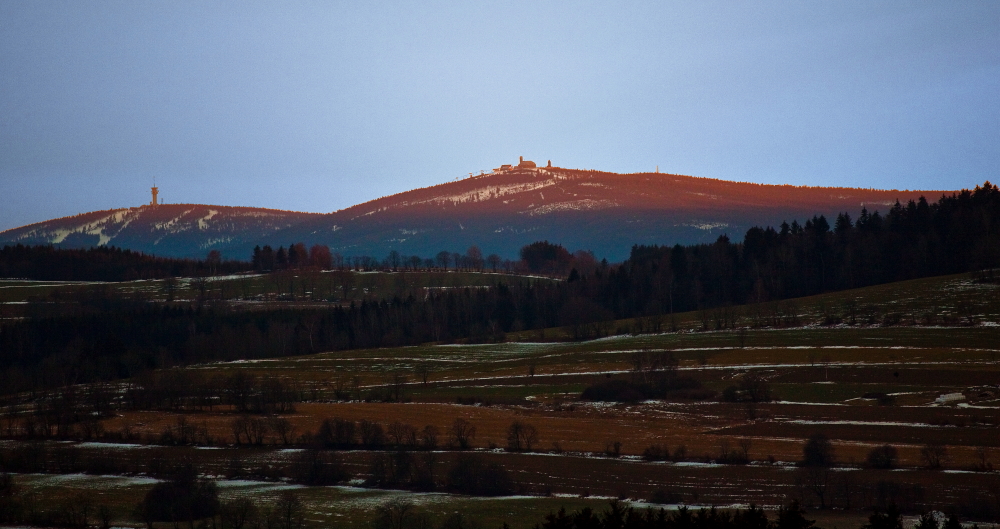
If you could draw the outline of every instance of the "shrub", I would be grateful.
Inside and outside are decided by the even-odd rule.
[[[380,506],[376,509],[376,517],[371,524],[374,529],[429,529],[433,526],[425,513],[416,512],[414,505],[410,502],[402,499],[397,498],[388,501]]]
[[[834,460],[834,453],[832,445],[828,438],[823,433],[818,433],[810,436],[803,448],[803,459],[801,463],[804,466],[830,466]]]
[[[876,510],[869,518],[869,523],[863,526],[862,529],[902,529],[902,524],[901,513],[895,505],[891,505],[884,511]]]
[[[349,447],[354,443],[356,426],[354,422],[338,418],[324,420],[319,430],[316,435],[316,440],[323,446],[329,448],[345,448]]]
[[[896,464],[898,453],[897,449],[889,445],[885,445],[872,449],[868,454],[866,460],[869,467],[877,469],[892,469]]]
[[[462,494],[485,496],[498,496],[510,494],[513,490],[513,483],[507,471],[497,463],[486,463],[481,457],[474,455],[462,455],[447,473],[447,485],[449,490]]]
[[[342,465],[328,454],[317,450],[308,450],[301,453],[293,463],[290,474],[293,482],[314,486],[320,486],[333,485],[347,480],[349,476]]]
[[[213,516],[217,513],[219,506],[218,491],[214,482],[197,478],[197,474],[191,466],[183,469],[169,481],[155,484],[147,493],[139,507],[144,518],[155,521],[165,521],[176,522],[197,520]]]
[[[775,529],[808,529],[814,526],[815,520],[807,520],[804,516],[805,512],[799,504],[797,500],[793,500],[788,506],[779,508],[778,513],[778,518],[775,524]]]
[[[644,450],[642,455],[644,460],[651,461],[660,461],[670,459],[670,454],[669,449],[660,445],[653,445],[648,447]]]

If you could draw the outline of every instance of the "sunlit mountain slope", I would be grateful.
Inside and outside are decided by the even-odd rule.
[[[100,211],[56,219],[0,232],[0,244],[51,244],[64,247],[83,247],[109,245],[165,256],[204,257],[210,249],[249,247],[257,240],[310,218],[322,215],[256,208],[179,204],[148,206]],[[234,253],[229,258],[245,257]]]
[[[495,252],[512,258],[523,244],[545,239],[576,249],[591,249],[600,257],[623,259],[633,244],[662,244],[710,242],[725,234],[738,241],[752,225],[774,225],[819,214],[830,216],[846,211],[856,218],[862,207],[885,211],[897,200],[904,202],[925,195],[930,202],[939,198],[943,191],[899,191],[762,185],[657,173],[622,174],[554,168],[513,169],[380,198],[321,217],[313,218],[267,238],[274,245],[296,240],[321,242],[342,253],[381,256],[394,249],[404,254],[432,255],[440,250],[461,251],[475,243],[486,253]]]
[[[537,240],[557,241],[572,250],[587,249],[615,261],[626,257],[632,245],[710,242],[725,234],[738,241],[752,225],[779,225],[782,221],[803,220],[819,213],[832,217],[844,211],[856,218],[862,207],[885,212],[892,204],[922,197],[935,202],[944,191],[908,191],[762,185],[657,173],[624,174],[556,168],[514,168],[384,197],[328,214],[301,213],[253,208],[176,204],[95,212],[38,223],[0,233],[0,244],[14,243],[71,246],[111,245],[164,255],[202,257],[211,249],[220,249],[227,258],[247,258],[254,245],[325,244],[341,254],[383,257],[393,249],[405,255],[432,256],[441,250],[462,251],[475,244],[485,252],[515,258],[519,247]]]

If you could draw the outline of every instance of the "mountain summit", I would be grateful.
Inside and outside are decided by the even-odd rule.
[[[751,184],[654,172],[622,174],[538,165],[522,159],[518,165],[504,165],[490,173],[385,197],[328,214],[303,213],[253,208],[173,204],[103,211],[58,219],[0,232],[0,243],[47,244],[76,247],[108,244],[161,255],[202,257],[211,249],[220,249],[226,257],[247,258],[254,245],[323,244],[344,255],[369,255],[381,258],[393,249],[405,255],[431,256],[442,250],[461,251],[478,244],[484,252],[514,257],[521,246],[537,240],[549,240],[573,249],[587,249],[612,260],[625,258],[633,244],[663,244],[711,242],[724,233],[739,241],[747,228],[846,212],[855,217],[863,206],[870,211],[889,209],[897,200],[904,203],[924,196],[933,201],[944,191],[908,191]]]

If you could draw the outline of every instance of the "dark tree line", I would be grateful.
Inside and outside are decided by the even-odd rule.
[[[269,271],[289,269],[298,269],[310,267],[328,269],[336,265],[342,266],[343,258],[339,254],[335,257],[326,245],[314,245],[308,249],[304,243],[301,242],[289,245],[287,250],[283,247],[279,247],[276,252],[268,245],[255,247],[251,255],[251,267],[257,271]]]
[[[546,516],[543,524],[534,526],[538,529],[809,529],[815,527],[815,521],[806,519],[805,512],[797,502],[793,501],[788,505],[779,508],[774,519],[770,519],[762,508],[751,505],[746,509],[736,509],[731,512],[721,511],[714,508],[694,510],[683,507],[673,512],[651,509],[639,510],[614,502],[601,514],[596,514],[588,507],[568,515],[564,509]],[[862,525],[860,529],[902,529],[903,521],[900,510],[893,504],[884,509],[877,509],[869,516],[867,524]],[[923,513],[914,529],[960,529],[962,525],[957,516],[952,514],[940,525],[933,513]]]
[[[848,213],[841,213],[831,224],[824,216],[815,216],[801,225],[796,221],[783,223],[779,228],[750,228],[739,245],[723,234],[715,243],[690,246],[634,246],[629,260],[583,290],[584,294],[622,318],[650,313],[675,312],[784,299],[924,277],[989,269],[1000,266],[1000,190],[988,182],[972,191],[966,190],[930,204],[923,198],[904,205],[897,202],[884,215],[863,208],[855,221]]]
[[[657,333],[663,324],[660,314],[774,300],[931,275],[972,271],[1000,265],[1000,190],[988,183],[930,204],[925,201],[895,206],[885,215],[863,211],[856,223],[842,213],[832,228],[823,216],[775,229],[751,228],[740,245],[722,236],[716,243],[682,247],[635,247],[630,258],[618,267],[579,258],[568,262],[588,263],[593,270],[572,270],[566,281],[552,282],[507,280],[486,288],[469,288],[430,292],[423,298],[390,299],[319,309],[268,308],[252,312],[209,306],[160,306],[107,299],[96,313],[30,319],[0,324],[0,389],[10,392],[129,377],[150,369],[210,361],[276,357],[334,350],[385,347],[460,340],[478,342],[503,340],[507,332],[567,325],[578,339],[615,333],[610,320],[639,317],[644,329]],[[567,262],[568,253],[552,243],[534,243],[524,253],[545,267]],[[92,250],[95,254],[127,255],[118,250]],[[722,321],[733,319],[724,309],[716,309]]]
[[[5,393],[136,376],[146,370],[208,361],[247,359],[298,355],[321,351],[396,346],[469,338],[482,341],[503,339],[503,332],[518,328],[550,327],[558,324],[562,286],[550,283],[525,284],[499,285],[489,289],[458,289],[429,294],[425,300],[398,299],[318,310],[282,309],[252,312],[215,307],[157,306],[124,302],[117,305],[109,302],[101,313],[17,321],[0,327],[0,385]]]
[[[221,273],[232,273],[250,270],[248,263],[224,260],[218,252],[213,252],[204,260],[182,259],[158,257],[139,252],[111,247],[95,247],[87,249],[64,249],[51,246],[26,246],[18,244],[0,247],[0,277],[50,281],[125,281],[143,279],[159,279],[168,277],[197,276]]]
[[[792,502],[789,506],[780,508],[774,521],[770,520],[762,508],[752,505],[745,509],[736,509],[732,512],[718,510],[714,508],[694,510],[682,507],[672,512],[661,509],[653,509],[637,510],[614,500],[605,511],[599,514],[588,508],[569,514],[563,509],[555,513],[548,514],[541,525],[535,525],[535,529],[740,529],[808,529],[814,526],[814,521],[805,519],[805,512],[797,502]],[[894,513],[898,520],[898,512]]]

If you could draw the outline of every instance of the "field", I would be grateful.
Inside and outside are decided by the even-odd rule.
[[[66,461],[63,475],[17,472],[15,482],[38,497],[69,505],[83,500],[111,505],[116,525],[141,526],[129,510],[159,478],[150,461],[187,461],[218,481],[222,499],[244,496],[267,500],[291,490],[302,500],[308,527],[367,527],[380,505],[392,498],[406,498],[437,521],[457,511],[488,526],[532,527],[558,507],[602,509],[615,497],[637,508],[758,504],[772,510],[794,498],[802,501],[823,527],[858,527],[873,507],[897,504],[911,517],[930,508],[958,512],[966,519],[994,522],[1000,507],[1000,415],[1000,287],[952,275],[768,304],[607,323],[612,335],[590,341],[569,341],[569,328],[508,334],[506,342],[489,344],[439,344],[198,365],[156,373],[161,382],[174,379],[221,387],[240,375],[279,381],[296,392],[294,410],[278,411],[268,420],[285,419],[287,432],[264,428],[256,440],[239,441],[234,423],[247,416],[226,403],[141,410],[119,407],[77,441],[24,441],[20,419],[33,401],[23,394],[6,402],[3,450],[40,443],[50,461]],[[281,293],[282,280],[260,277],[234,279],[218,297],[234,302],[291,295],[289,302],[360,299],[365,295],[414,294],[427,289],[490,285],[497,278],[489,274],[357,274],[346,298],[330,274],[300,279]],[[376,463],[403,451],[430,461],[440,490],[447,470],[471,453],[508,471],[514,490],[498,498],[372,486]],[[282,472],[313,445],[324,419],[379,423],[388,438],[327,451],[349,473],[349,480],[337,486],[293,485]],[[661,376],[693,381],[699,391],[677,391],[660,398],[607,402],[581,400],[583,390],[598,384]],[[45,285],[5,282],[0,294],[7,303],[49,300],[95,287],[88,285]],[[834,463],[824,467],[800,467],[806,440],[819,433],[831,441]],[[433,425],[440,437],[433,447],[391,436],[401,424],[420,432]],[[526,446],[509,450],[509,429],[514,422],[530,425],[538,433]],[[99,287],[147,293],[165,302],[164,285],[153,283]],[[476,429],[464,451],[450,433],[458,418]],[[896,451],[888,465],[873,464],[869,453],[887,444]],[[650,370],[644,362],[654,353],[667,353],[677,364]],[[201,294],[190,282],[178,282],[173,299],[191,299]],[[766,399],[745,398],[751,382],[770,391]],[[177,442],[184,429],[198,432]]]
[[[496,272],[402,270],[395,272],[336,270],[291,270],[266,274],[239,274],[224,276],[131,281],[117,283],[36,281],[9,279],[0,279],[0,309],[15,310],[17,305],[32,304],[37,309],[46,305],[67,305],[100,298],[128,299],[159,302],[227,302],[234,306],[251,306],[271,302],[298,303],[294,306],[313,306],[331,303],[344,304],[398,297],[423,297],[430,291],[457,288],[476,288],[494,285],[500,281],[543,280],[547,278],[518,276]]]

